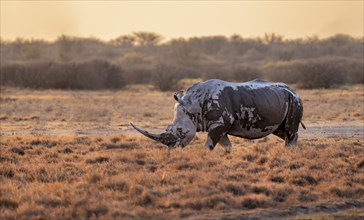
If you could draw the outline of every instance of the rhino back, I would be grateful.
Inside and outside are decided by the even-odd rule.
[[[289,101],[289,95],[283,88],[277,87],[269,87],[252,89],[241,86],[236,90],[232,90],[227,88],[227,92],[222,94],[222,102],[226,102],[226,106],[231,106],[230,108],[235,115],[236,115],[236,119],[240,121],[242,125],[248,128],[253,126],[257,128],[263,129],[269,126],[281,124],[284,119],[287,112]]]
[[[282,83],[272,83],[260,80],[256,80],[244,83],[233,83],[220,80],[209,80],[204,82],[198,83],[189,88],[184,98],[189,101],[191,109],[198,109],[201,113],[204,119],[208,121],[207,125],[217,121],[220,123],[231,124],[235,121],[239,121],[241,127],[248,130],[251,128],[265,129],[270,126],[279,125],[284,120],[288,107],[290,95],[296,95],[290,90],[288,86]]]
[[[287,91],[288,87],[286,85],[278,83],[268,83],[260,80],[257,85],[255,81],[252,81],[256,84],[242,83],[227,83],[219,88],[219,84],[214,84],[215,88],[209,90],[203,105],[207,121],[208,120],[220,120],[221,116],[226,115],[231,115],[235,120],[239,120],[242,125],[248,129],[252,127],[263,129],[269,126],[280,124],[283,121],[287,111],[290,93]],[[227,123],[231,121],[231,117],[223,117],[225,122]]]

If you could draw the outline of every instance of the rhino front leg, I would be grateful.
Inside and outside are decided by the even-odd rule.
[[[218,142],[225,136],[226,136],[229,126],[219,124],[219,125],[216,126],[212,125],[208,130],[208,136],[206,141],[205,146],[211,150],[213,150]],[[227,144],[226,140],[223,140],[223,143]],[[230,141],[227,138],[227,140],[230,144],[231,145]],[[231,146],[230,147],[231,149]]]
[[[232,145],[226,133],[219,141],[219,143],[224,149],[226,153],[230,153],[232,148]]]

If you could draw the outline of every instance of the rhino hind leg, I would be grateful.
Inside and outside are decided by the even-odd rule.
[[[293,146],[297,144],[298,137],[298,133],[297,132],[293,133],[284,129],[285,126],[280,126],[277,130],[273,132],[273,134],[285,141],[285,146]],[[285,125],[284,123],[283,125]]]
[[[285,122],[280,126],[279,127],[276,131],[273,132],[274,136],[275,135],[283,140],[286,140],[286,131],[284,130],[284,126]]]
[[[297,145],[299,124],[300,125],[303,113],[302,104],[301,100],[298,100],[291,97],[289,108],[285,119],[283,122],[276,131],[273,132],[273,134],[279,137],[284,140],[285,140],[285,146],[293,146]]]
[[[293,146],[297,145],[298,135],[298,133],[293,133],[286,137],[285,142],[285,146]]]

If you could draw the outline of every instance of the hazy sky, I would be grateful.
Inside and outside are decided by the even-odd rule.
[[[1,0],[1,38],[6,39],[13,39],[17,37],[32,38],[41,38],[49,40],[54,40],[62,34],[85,37],[93,36],[101,39],[107,40],[136,31],[150,31],[158,33],[168,38],[215,35],[222,35],[229,36],[233,34],[239,34],[245,37],[255,37],[274,32],[289,38],[305,37],[315,35],[325,37],[340,33],[349,34],[356,37],[363,37],[364,17],[363,13],[364,7],[363,0],[355,1],[228,1],[221,2],[217,1],[7,1]]]

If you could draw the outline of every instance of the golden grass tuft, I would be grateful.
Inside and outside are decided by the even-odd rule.
[[[20,137],[7,137],[6,142],[1,145],[0,175],[1,179],[0,191],[2,196],[0,202],[1,218],[17,217],[22,218],[52,218],[59,216],[74,218],[101,218],[175,216],[193,215],[196,211],[204,213],[214,213],[218,211],[241,212],[245,210],[278,210],[288,206],[303,205],[310,207],[320,204],[350,201],[360,201],[364,195],[362,168],[358,165],[362,160],[361,156],[364,152],[364,143],[356,143],[354,147],[347,148],[352,142],[348,140],[325,140],[317,142],[318,148],[312,143],[294,148],[286,148],[274,139],[270,139],[263,143],[253,142],[253,147],[240,147],[235,145],[231,154],[226,155],[220,147],[211,152],[199,144],[194,144],[183,149],[168,150],[152,144],[146,144],[143,139],[135,139],[137,148],[105,148],[103,144],[113,144],[114,136],[106,137],[101,142],[97,138],[53,137],[49,136],[35,137],[36,141],[41,139],[43,143],[57,142],[57,146],[50,148],[42,144],[22,148],[33,141],[30,135]],[[128,141],[132,137],[124,136],[117,140],[117,145]],[[22,156],[13,148],[25,149]],[[42,153],[34,153],[40,149]]]

